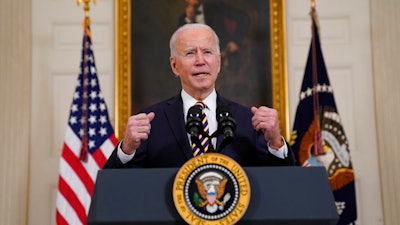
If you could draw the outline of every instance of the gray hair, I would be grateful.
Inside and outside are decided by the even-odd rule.
[[[180,33],[186,30],[197,30],[204,29],[209,31],[213,34],[214,38],[216,41],[216,45],[217,53],[220,54],[219,38],[218,37],[214,30],[209,26],[204,24],[196,23],[192,23],[190,24],[186,24],[180,27],[175,31],[171,37],[170,42],[170,56],[174,58],[178,56],[176,46],[177,37],[179,34]]]

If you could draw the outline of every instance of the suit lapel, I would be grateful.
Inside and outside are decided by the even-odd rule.
[[[166,107],[165,111],[171,130],[174,135],[176,139],[176,141],[179,145],[184,154],[188,159],[193,157],[193,155],[188,138],[185,127],[185,122],[183,116],[183,103],[179,93],[175,98],[171,99],[168,103],[168,107]]]

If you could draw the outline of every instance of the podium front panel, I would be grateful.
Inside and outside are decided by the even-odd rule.
[[[329,183],[325,168],[321,167],[246,167],[245,170],[251,186],[251,196],[250,203],[244,216],[238,224],[255,225],[262,224],[287,225],[291,224],[302,225],[322,225],[326,224],[333,225],[337,224],[338,216],[332,192]],[[136,169],[115,169],[99,170],[87,221],[89,225],[126,224],[157,225],[173,225],[186,224],[175,208],[172,193],[173,184],[178,168]]]

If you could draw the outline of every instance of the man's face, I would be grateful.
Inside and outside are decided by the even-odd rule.
[[[192,5],[197,7],[198,6],[201,4],[201,0],[185,0],[188,5]]]
[[[195,30],[189,30],[183,31],[178,35],[176,44],[177,52],[177,58],[170,58],[170,63],[174,74],[180,77],[182,88],[195,98],[200,100],[207,96],[214,89],[216,80],[220,71],[220,64],[221,60],[220,56],[217,52],[216,46],[216,42],[213,35],[210,31],[203,29],[199,29]]]

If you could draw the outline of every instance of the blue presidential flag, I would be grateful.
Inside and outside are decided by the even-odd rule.
[[[355,190],[354,173],[349,150],[349,146],[336,105],[334,97],[333,89],[330,83],[321,49],[320,42],[315,19],[312,12],[312,38],[298,104],[290,144],[299,165],[307,167],[312,166],[318,166],[325,167],[328,175],[330,184],[334,195],[338,213],[340,217],[338,224],[355,224],[357,216]]]

